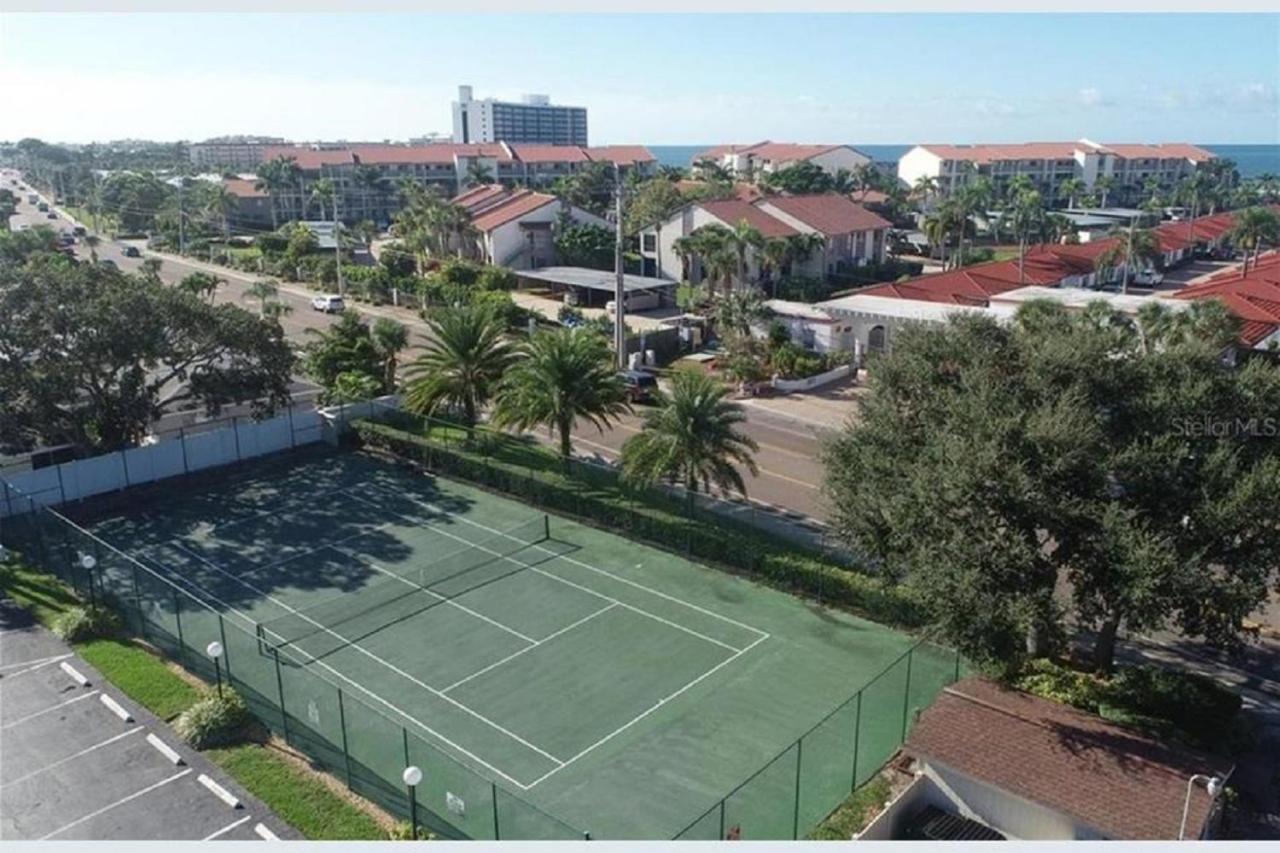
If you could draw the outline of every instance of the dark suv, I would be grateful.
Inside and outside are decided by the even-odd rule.
[[[622,371],[617,374],[623,384],[629,399],[633,402],[645,402],[651,400],[653,393],[658,388],[656,378],[653,374],[643,371]]]

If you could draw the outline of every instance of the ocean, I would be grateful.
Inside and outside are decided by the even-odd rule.
[[[1280,174],[1280,144],[1229,145],[1225,144],[1203,144],[1202,147],[1220,156],[1234,160],[1243,178],[1252,178],[1264,173]],[[698,153],[707,149],[711,145],[650,145],[649,149],[662,165],[688,167]],[[913,146],[908,144],[890,145],[861,145],[856,143],[852,145],[879,162],[895,162]]]

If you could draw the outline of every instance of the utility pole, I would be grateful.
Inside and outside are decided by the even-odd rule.
[[[340,193],[340,185],[335,183],[333,201],[333,210],[334,214],[333,233],[335,244],[336,275],[339,295],[345,297],[345,288],[342,267],[341,244],[341,225],[338,214],[338,205]]]
[[[619,165],[615,161],[614,166],[615,188],[615,279],[615,315],[614,338],[617,365],[619,370],[626,370],[625,305],[625,290],[623,244],[623,187]]]
[[[178,176],[178,202],[179,254],[185,254],[185,220],[184,199],[185,175],[180,173]]]
[[[1133,248],[1134,226],[1137,217],[1131,217],[1127,238],[1126,253],[1122,281],[1121,294],[1127,294],[1127,289],[1129,281],[1130,269],[1133,259]]]

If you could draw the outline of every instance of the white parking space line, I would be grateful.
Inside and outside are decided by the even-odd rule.
[[[278,837],[262,823],[258,823],[254,828],[255,833],[264,840],[271,841],[279,841]]]
[[[236,797],[211,778],[202,773],[198,777],[198,781],[203,785],[222,801],[232,808],[240,808],[240,801]]]
[[[253,819],[251,815],[247,815],[243,817],[201,839],[203,841],[207,841],[215,839]]]
[[[108,811],[133,800],[185,776],[192,772],[191,768],[182,771],[98,809],[41,837],[39,840],[47,840]]]
[[[65,673],[82,686],[89,686],[90,682],[86,677],[66,661],[62,661],[59,666]]]
[[[176,765],[182,765],[184,762],[180,755],[161,740],[158,736],[153,733],[148,733],[146,740],[169,761]]]
[[[126,731],[85,749],[33,771],[23,776],[0,785],[1,789],[27,780],[59,766],[65,763],[81,757],[103,747],[142,731],[139,727]]]
[[[0,665],[0,672],[21,667],[28,667],[28,670],[37,668],[72,657],[72,653],[64,653],[66,654],[55,655],[42,658],[31,659],[26,661]]]
[[[106,694],[100,694],[100,700],[104,705],[125,722],[133,722],[133,718],[130,713],[117,702]]]
[[[84,700],[100,692],[95,690],[46,708],[0,726],[0,731],[5,731],[50,712]]]

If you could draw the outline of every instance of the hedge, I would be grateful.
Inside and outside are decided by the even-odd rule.
[[[436,438],[423,420],[399,411],[385,418],[395,424],[364,420],[353,424],[357,444],[424,465],[430,471],[464,480],[574,518],[622,532],[628,536],[705,563],[844,608],[877,621],[908,628],[925,625],[925,611],[919,598],[907,587],[893,585],[853,571],[825,557],[773,539],[757,529],[711,513],[686,514],[684,500],[655,489],[636,490],[625,486],[616,471],[578,462],[567,464],[541,447],[527,445],[509,437],[478,429],[469,440],[458,426],[444,431],[458,438],[457,442]]]

